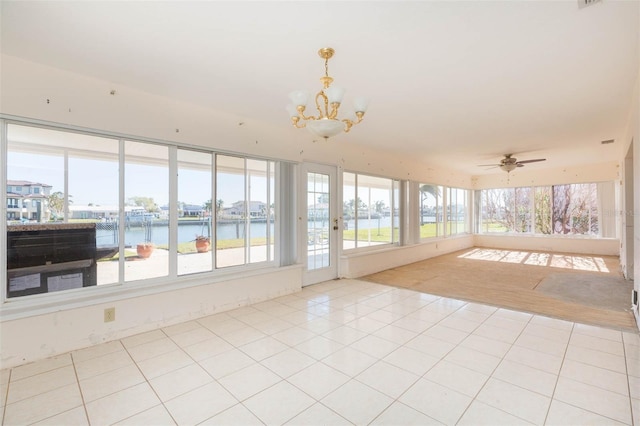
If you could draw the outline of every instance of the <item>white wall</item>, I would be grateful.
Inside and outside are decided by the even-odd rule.
[[[118,298],[113,296],[107,301],[76,307],[71,307],[37,315],[29,315],[24,311],[14,309],[11,315],[5,314],[1,324],[0,355],[0,368],[7,368],[81,348],[121,338],[139,333],[217,313],[295,292],[301,289],[301,266],[249,274],[237,278],[186,287],[135,297],[130,296]],[[115,307],[116,321],[104,323],[104,309]],[[135,283],[129,283],[131,294],[136,294]]]
[[[388,248],[351,254],[347,253],[342,255],[340,261],[340,273],[342,278],[355,278],[426,259],[469,248],[473,246],[473,235],[464,235],[447,238],[438,239],[418,244],[399,247]]]
[[[589,238],[573,238],[546,236],[541,236],[527,235],[523,236],[509,235],[496,235],[478,234],[474,236],[474,245],[478,247],[483,247],[513,250],[548,251],[562,253],[569,253],[599,255],[618,256],[620,248],[620,241],[616,238],[601,239]]]

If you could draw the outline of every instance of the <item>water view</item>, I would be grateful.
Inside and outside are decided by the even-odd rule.
[[[167,221],[153,221],[148,229],[139,225],[126,227],[125,232],[125,240],[127,244],[134,244],[148,240],[157,245],[168,245],[169,234]],[[209,225],[208,221],[178,221],[178,242],[193,241],[197,235],[210,236]],[[116,222],[97,223],[96,236],[97,247],[118,245],[118,228]],[[217,224],[217,239],[221,240],[245,238],[246,234],[246,228],[244,220]],[[358,219],[358,228],[367,229],[387,228],[391,227],[391,217],[381,217],[376,219]],[[251,238],[264,238],[267,234],[267,222],[251,222],[249,230]],[[327,224],[326,221],[308,221],[309,229],[319,228]],[[355,219],[344,221],[344,229],[355,230]],[[269,227],[271,236],[274,232],[274,224],[270,222]]]

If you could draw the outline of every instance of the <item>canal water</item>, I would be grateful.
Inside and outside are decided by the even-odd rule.
[[[155,221],[152,226],[146,228],[138,224],[125,227],[125,245],[143,243],[147,239],[157,245],[168,245],[169,234],[167,221]],[[194,241],[197,235],[209,236],[209,224],[205,221],[178,221],[178,242]],[[118,245],[118,229],[115,222],[103,222],[97,224],[96,237],[98,247]],[[217,223],[217,236],[218,240],[245,238],[245,223],[242,221],[230,223]],[[383,217],[379,219],[358,219],[359,229],[391,227],[391,217]],[[274,223],[252,222],[249,229],[251,238],[267,237],[267,226],[270,226],[270,235],[274,234]],[[309,229],[317,228],[323,225],[323,221],[309,221]],[[355,220],[345,221],[345,229],[354,229]]]

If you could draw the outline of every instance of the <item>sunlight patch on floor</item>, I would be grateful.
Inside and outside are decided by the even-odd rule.
[[[598,257],[583,255],[562,255],[524,251],[489,249],[474,249],[457,257],[461,258],[475,260],[491,261],[505,263],[518,263],[536,266],[548,266],[556,268],[595,272],[602,272],[609,273],[610,271],[602,257]]]

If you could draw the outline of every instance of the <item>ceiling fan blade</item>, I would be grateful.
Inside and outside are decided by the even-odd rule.
[[[482,165],[478,165],[478,167],[497,167],[501,165],[499,164],[486,164]]]
[[[518,161],[517,164],[524,164],[537,162],[546,161],[546,159],[530,159],[532,160],[528,160]]]

